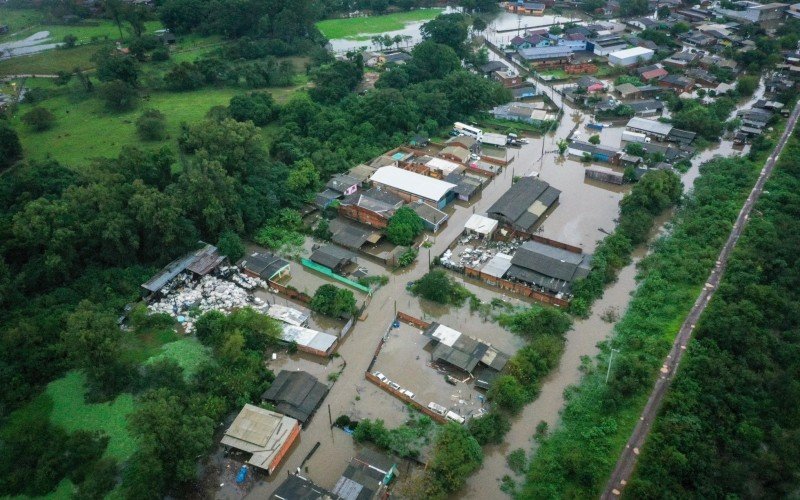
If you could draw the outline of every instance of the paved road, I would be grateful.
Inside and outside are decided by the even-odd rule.
[[[739,213],[728,239],[721,251],[706,284],[681,327],[670,352],[661,368],[661,373],[646,404],[638,422],[619,459],[601,497],[603,499],[615,499],[621,495],[632,474],[637,462],[639,454],[647,438],[664,397],[674,377],[697,322],[716,290],[725,271],[729,257],[749,219],[750,214],[774,168],[776,161],[793,131],[800,114],[800,102],[798,102],[789,118],[784,132],[777,146],[766,162],[754,187]]]

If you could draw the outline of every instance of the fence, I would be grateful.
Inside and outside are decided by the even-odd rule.
[[[304,267],[305,267],[341,282],[349,286],[365,293],[370,293],[370,288],[361,284],[339,275],[335,273],[327,267],[323,266],[302,257],[301,262]]]
[[[435,421],[443,424],[449,421],[443,416],[433,411],[416,401],[383,383],[374,375],[368,371],[365,374],[365,379],[371,382],[394,397],[402,401],[416,410],[428,416]]]
[[[429,323],[417,318],[402,312],[398,311],[397,314],[397,320],[398,320],[416,327],[422,330],[426,329],[431,325]]]
[[[274,289],[279,293],[291,299],[299,301],[305,304],[311,303],[312,298],[308,295],[293,288],[285,286],[273,281],[269,280],[268,283],[270,289]]]
[[[531,298],[539,302],[560,307],[566,307],[570,304],[568,300],[559,298],[533,289],[528,286],[486,274],[477,269],[468,267],[464,267],[464,273],[466,276],[478,279],[486,283],[497,287],[503,290],[509,291],[523,296]]]

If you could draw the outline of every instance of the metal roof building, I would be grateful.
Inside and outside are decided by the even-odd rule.
[[[271,304],[265,313],[274,319],[275,319],[284,323],[296,326],[305,326],[309,319],[309,315],[291,307],[275,304]]]
[[[242,261],[241,265],[248,274],[259,277],[266,280],[270,280],[289,271],[290,267],[289,262],[269,252],[253,252]]]
[[[514,228],[522,231],[529,232],[550,207],[554,205],[561,194],[560,190],[554,188],[545,182],[533,177],[523,177],[510,187],[486,212],[489,216]]]
[[[378,169],[370,179],[374,183],[395,190],[398,194],[402,194],[429,202],[442,209],[451,199],[448,196],[456,186],[453,184],[392,166],[386,166]]]
[[[638,117],[633,117],[628,122],[626,126],[629,130],[640,132],[660,138],[666,138],[672,129],[674,127],[670,124]]]
[[[472,214],[465,224],[464,227],[466,231],[480,235],[482,237],[491,237],[495,230],[496,230],[499,223],[495,220],[479,214]]]
[[[311,261],[336,271],[341,270],[353,263],[357,261],[356,255],[349,251],[334,245],[329,244],[316,249],[312,253],[310,257]]]
[[[249,404],[245,404],[243,408],[225,433],[221,441],[224,446],[247,452],[252,454],[247,463],[271,473],[275,470],[299,434],[300,426],[296,419]]]
[[[284,324],[282,331],[282,340],[289,343],[296,343],[299,350],[322,356],[330,355],[338,341],[337,337],[332,335],[296,325]]]
[[[304,371],[291,371],[283,370],[277,376],[268,390],[262,394],[261,399],[274,404],[278,412],[296,419],[305,425],[320,405],[326,396],[329,389],[326,385],[319,382],[315,377]]]
[[[224,261],[225,257],[219,254],[217,247],[204,243],[202,248],[192,251],[168,264],[148,281],[141,285],[142,293],[145,296],[158,292],[168,283],[183,271],[188,270],[200,276],[206,275],[218,266]]]
[[[340,498],[327,490],[316,485],[309,479],[297,474],[289,474],[287,478],[281,484],[269,498],[271,500],[337,500]]]
[[[508,361],[510,357],[492,346],[444,325],[434,322],[422,334],[431,338],[436,345],[431,353],[432,359],[445,362],[468,373],[473,371],[479,363],[496,371],[501,371]]]
[[[512,259],[512,264],[506,274],[507,278],[529,283],[554,293],[570,293],[571,285],[576,279],[588,276],[592,256],[588,254],[579,254],[534,241],[528,241],[518,248]]]

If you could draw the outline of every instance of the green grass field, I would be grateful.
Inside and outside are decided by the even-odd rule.
[[[17,57],[0,61],[0,76],[7,75],[32,74],[40,75],[55,74],[59,71],[71,72],[75,68],[79,67],[85,69],[94,67],[91,57],[99,48],[97,44],[79,46],[69,49],[54,49],[27,56]]]
[[[113,21],[105,19],[88,19],[75,24],[54,24],[46,22],[43,14],[35,10],[21,9],[0,8],[0,24],[9,24],[9,34],[0,37],[0,42],[20,40],[40,31],[50,31],[50,42],[60,42],[68,33],[77,37],[79,43],[85,43],[95,39],[110,39],[115,40],[120,38],[120,31],[118,27]],[[162,28],[160,21],[148,21],[145,25],[145,32],[149,33]],[[123,23],[122,32],[124,38],[130,37],[130,33]]]
[[[181,122],[194,123],[200,121],[211,107],[218,105],[227,105],[231,97],[248,91],[243,89],[224,88],[220,89],[212,88],[188,92],[165,92],[153,93],[142,99],[136,110],[124,113],[110,113],[105,110],[102,102],[96,96],[77,101],[73,94],[55,96],[37,104],[51,111],[56,117],[56,123],[52,129],[42,132],[35,132],[21,122],[20,117],[35,106],[24,103],[11,120],[20,137],[26,158],[35,159],[53,158],[71,167],[79,169],[86,165],[91,158],[116,156],[124,145],[135,145],[147,148],[158,148],[166,145],[175,148],[175,141]],[[168,137],[165,141],[142,142],[136,133],[135,121],[142,111],[149,108],[157,109],[166,115]],[[269,89],[276,101],[283,102],[299,88]]]
[[[85,375],[76,371],[72,371],[62,378],[51,382],[44,393],[52,398],[53,404],[51,415],[51,422],[71,432],[79,430],[99,430],[106,433],[110,438],[106,452],[106,456],[122,461],[130,457],[136,449],[136,441],[130,433],[127,426],[127,417],[134,409],[135,404],[133,396],[127,393],[121,394],[110,403],[86,404],[84,397],[86,390],[86,382]]]
[[[434,8],[429,8],[378,16],[326,20],[316,23],[317,28],[329,39],[347,38],[362,34],[376,34],[404,29],[405,25],[412,22],[429,20],[437,16],[443,10]]]
[[[163,346],[160,353],[150,358],[146,363],[151,363],[163,359],[171,359],[184,369],[184,376],[188,378],[193,375],[204,361],[211,359],[209,349],[201,344],[196,338],[187,338],[169,343]]]

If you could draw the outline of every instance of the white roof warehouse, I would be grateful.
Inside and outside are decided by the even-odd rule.
[[[439,208],[443,208],[450,201],[454,198],[453,191],[457,185],[430,177],[392,166],[386,166],[378,169],[370,178],[373,183],[383,186],[399,195],[407,201],[423,200]]]

